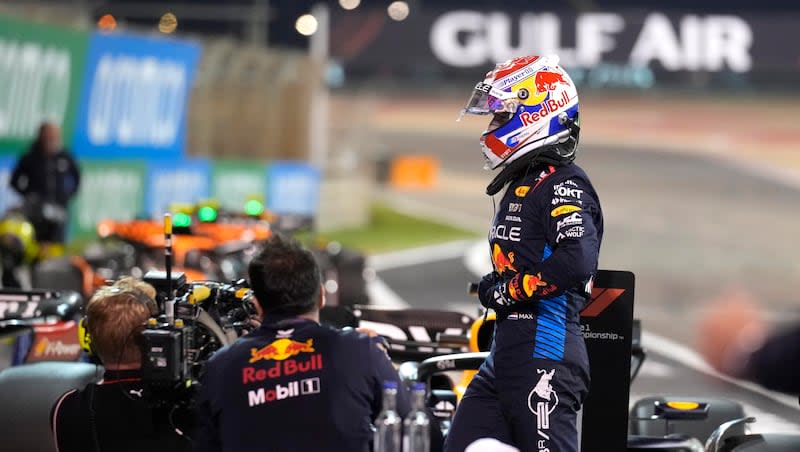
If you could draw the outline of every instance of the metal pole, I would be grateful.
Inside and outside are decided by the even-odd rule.
[[[329,10],[327,5],[318,3],[312,7],[312,15],[317,19],[318,25],[317,31],[310,37],[309,54],[320,66],[322,71],[322,80],[315,86],[315,93],[312,97],[315,101],[314,105],[310,107],[309,140],[310,153],[309,161],[321,171],[325,170],[329,148],[329,95],[325,80],[325,76],[329,55]]]
[[[247,39],[253,44],[261,46],[265,46],[267,43],[267,12],[269,9],[269,4],[268,0],[253,0],[252,12],[247,19]]]

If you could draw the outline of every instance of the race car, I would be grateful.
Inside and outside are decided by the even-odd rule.
[[[78,292],[70,291],[1,289],[0,294],[0,357],[4,358],[0,363],[0,369],[23,364],[47,361],[78,361],[82,352],[78,341],[77,326],[84,300]]]
[[[630,404],[630,386],[647,356],[640,339],[640,322],[633,319],[633,273],[600,270],[592,294],[592,302],[581,312],[581,324],[590,359],[592,386],[603,391],[591,391],[582,409],[581,450],[585,452],[626,451],[694,452],[699,451],[800,451],[800,434],[746,434],[745,426],[757,420],[746,416],[740,403],[725,399],[660,396],[645,397]],[[418,381],[426,383],[428,390],[427,406],[445,437],[461,397],[470,381],[488,354],[493,335],[495,316],[491,313],[476,318],[457,312],[410,309],[397,310],[357,305],[349,316],[338,308],[321,313],[332,325],[371,328],[386,338],[389,344],[389,352],[403,378],[409,385]]]
[[[247,277],[247,266],[255,249],[255,243],[269,237],[275,229],[288,234],[308,226],[302,220],[288,216],[277,216],[265,210],[261,200],[254,198],[248,200],[242,212],[221,210],[212,199],[196,204],[175,204],[170,206],[173,227],[172,244],[172,257],[175,270],[184,273],[189,281],[237,281]],[[32,287],[44,287],[79,291],[87,298],[107,280],[116,279],[123,275],[141,276],[150,269],[164,269],[164,228],[161,220],[136,219],[128,221],[104,220],[97,225],[98,241],[89,245],[80,256],[73,256],[42,262],[33,269]],[[328,304],[350,305],[367,303],[366,278],[369,273],[362,253],[342,247],[337,242],[314,242],[310,247],[323,273]]]
[[[30,270],[40,262],[44,260],[62,256],[64,252],[64,244],[42,241],[40,232],[44,229],[53,228],[54,224],[63,225],[66,213],[64,209],[52,203],[46,202],[35,196],[27,196],[20,205],[10,209],[0,217],[0,257],[2,264],[2,288],[14,287],[19,288],[30,284]]]

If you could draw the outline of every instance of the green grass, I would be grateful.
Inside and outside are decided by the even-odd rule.
[[[474,232],[454,227],[444,224],[400,213],[384,205],[377,204],[370,207],[370,223],[364,227],[338,230],[315,235],[304,234],[298,238],[309,244],[318,239],[326,241],[338,241],[345,247],[356,249],[368,254],[384,252],[463,239],[476,238],[480,236]]]

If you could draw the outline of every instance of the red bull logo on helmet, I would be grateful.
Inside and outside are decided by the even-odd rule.
[[[519,115],[523,126],[529,126],[546,117],[552,113],[556,112],[570,104],[570,98],[567,91],[563,91],[559,99],[549,99],[540,103],[541,107],[538,111],[532,112],[524,112]]]
[[[535,76],[536,93],[541,93],[547,91],[552,91],[556,89],[556,85],[563,84],[570,86],[570,82],[563,78],[563,74],[557,72],[543,71],[538,71]]]
[[[315,352],[313,345],[313,339],[309,339],[304,342],[300,342],[287,338],[280,338],[261,348],[251,348],[251,357],[249,361],[250,364],[263,360],[274,360],[281,361],[297,355],[301,353],[311,353]]]

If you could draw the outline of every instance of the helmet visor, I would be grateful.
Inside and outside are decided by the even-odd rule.
[[[504,99],[511,94],[499,90],[484,82],[479,82],[475,87],[462,112],[464,114],[486,115],[506,110]]]

